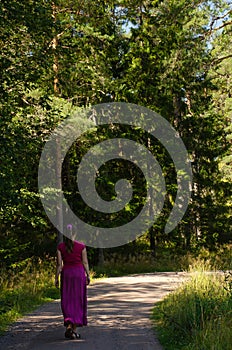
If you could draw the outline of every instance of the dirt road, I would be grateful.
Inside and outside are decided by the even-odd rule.
[[[0,338],[0,350],[53,350],[58,349],[103,350],[160,350],[162,349],[152,330],[152,325],[150,319],[151,311],[154,303],[164,298],[167,294],[175,289],[177,285],[185,279],[185,274],[181,273],[170,273],[166,272],[125,277],[104,279],[96,282],[88,287],[88,327],[78,328],[81,335],[81,340],[68,340],[64,339],[64,329],[59,300],[44,305],[34,312],[26,316],[13,325],[8,333],[4,336]]]

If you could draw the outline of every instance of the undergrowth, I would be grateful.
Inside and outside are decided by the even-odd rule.
[[[152,318],[160,341],[165,350],[230,350],[232,342],[232,274],[230,271],[224,272],[215,271],[208,262],[197,260],[189,269],[190,279],[154,307]]]
[[[43,303],[59,298],[59,290],[54,287],[54,276],[55,266],[53,260],[44,261],[40,260],[35,261],[29,258],[26,262],[26,266],[22,270],[21,266],[14,265],[11,269],[6,270],[2,269],[1,271],[0,286],[0,335],[4,332],[10,324],[26,313],[31,311]]]
[[[172,253],[163,251],[159,253],[154,257],[150,254],[145,253],[141,254],[120,256],[120,254],[110,254],[102,266],[94,267],[91,273],[91,279],[114,276],[120,276],[141,273],[188,270],[193,273],[192,279],[177,292],[168,296],[164,301],[155,307],[153,317],[159,330],[160,338],[165,345],[165,337],[168,341],[166,349],[180,349],[191,350],[195,349],[200,350],[208,349],[217,350],[227,350],[226,346],[222,347],[209,347],[207,343],[211,337],[223,337],[227,341],[231,333],[227,327],[231,327],[231,295],[232,283],[230,274],[206,274],[204,270],[222,270],[231,269],[232,263],[231,245],[224,245],[213,252],[203,249],[199,252],[183,254]],[[24,262],[24,267],[16,264],[9,269],[0,271],[0,334],[4,333],[8,326],[23,315],[35,309],[42,304],[60,297],[60,291],[54,287],[55,261],[53,258],[44,260],[38,259],[29,259]],[[205,347],[199,345],[202,341]],[[198,270],[198,274],[192,272]],[[198,346],[194,342],[198,341]]]
[[[105,258],[104,264],[100,266],[94,266],[94,275],[96,278],[103,277],[115,277],[124,275],[141,273],[162,272],[186,271],[193,265],[197,265],[206,262],[211,266],[211,269],[224,270],[229,269],[232,265],[232,245],[226,243],[226,245],[215,247],[214,251],[210,251],[204,247],[193,252],[177,252],[173,250],[164,249],[157,252],[154,257],[149,251],[147,252],[123,254],[117,253],[108,254]]]

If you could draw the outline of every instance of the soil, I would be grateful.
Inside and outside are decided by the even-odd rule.
[[[71,340],[64,339],[64,331],[63,320],[60,305],[60,300],[56,300],[42,306],[32,313],[27,315],[11,326],[4,336],[0,337],[0,350],[50,350],[69,349],[92,350],[162,350],[152,326],[150,318],[152,309],[155,303],[163,299],[166,295],[172,291],[182,282],[187,278],[185,273],[166,272],[162,273],[157,273],[133,275],[125,277],[108,278],[96,281],[88,287],[88,326],[77,329],[81,335],[81,339]]]

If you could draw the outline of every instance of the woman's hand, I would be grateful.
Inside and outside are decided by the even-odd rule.
[[[90,278],[88,274],[86,277],[86,285],[89,285],[90,283]]]
[[[60,250],[57,250],[57,263],[56,267],[55,282],[55,287],[58,288],[59,288],[59,277],[61,273],[62,269],[62,258]]]
[[[58,288],[59,288],[59,279],[57,277],[55,280],[55,287]]]

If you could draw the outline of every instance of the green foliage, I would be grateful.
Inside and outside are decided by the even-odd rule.
[[[98,102],[122,101],[138,103],[157,111],[177,129],[187,148],[193,165],[194,180],[192,200],[184,219],[177,228],[167,236],[163,232],[166,220],[174,202],[177,184],[174,166],[168,154],[156,140],[150,139],[150,150],[160,163],[165,177],[168,195],[161,216],[147,234],[152,252],[168,243],[175,249],[193,249],[204,246],[212,249],[217,242],[222,243],[231,241],[231,186],[230,182],[231,160],[231,59],[229,50],[231,42],[231,14],[226,1],[164,1],[140,2],[133,0],[115,2],[94,1],[74,2],[70,4],[63,0],[51,1],[36,0],[10,1],[2,0],[0,15],[1,30],[0,85],[0,145],[1,168],[0,173],[0,198],[1,264],[8,266],[22,262],[30,256],[54,254],[56,232],[47,219],[39,199],[37,181],[38,164],[44,143],[56,126],[68,116],[82,114],[78,107],[89,106]],[[121,176],[132,180],[134,192],[133,202],[118,214],[106,216],[95,213],[83,203],[76,188],[76,170],[81,158],[91,146],[108,138],[123,136],[147,146],[149,136],[139,130],[125,129],[122,125],[119,129],[115,125],[111,128],[102,127],[90,133],[86,133],[73,145],[63,165],[64,191],[74,211],[93,225],[113,226],[121,225],[135,217],[143,204],[146,187],[139,171],[126,163],[115,161],[103,165],[95,185],[104,199],[111,200],[115,198],[114,184]],[[87,121],[80,117],[77,124],[80,129]],[[130,250],[127,245],[124,255]]]
[[[63,99],[56,97],[51,97],[47,99],[45,105],[41,104],[44,98],[43,91],[37,89],[31,91],[24,96],[30,108],[20,110],[15,116],[10,126],[12,131],[9,142],[14,143],[14,152],[4,139],[4,143],[5,147],[0,150],[2,158],[1,177],[3,180],[0,184],[0,188],[2,195],[0,201],[0,216],[1,238],[2,242],[0,254],[2,264],[10,265],[15,262],[23,260],[34,255],[43,256],[49,253],[53,255],[56,249],[54,244],[56,233],[47,219],[43,209],[37,187],[38,167],[41,152],[45,142],[53,128],[64,119],[74,114],[78,116],[74,118],[78,124],[79,130],[86,123],[91,124],[83,114],[81,108],[75,107],[69,102]]]
[[[85,125],[92,125],[83,114],[81,109],[101,102],[122,101],[140,104],[158,112],[178,131],[188,150],[193,167],[193,190],[191,202],[184,218],[177,228],[168,235],[163,234],[163,230],[176,196],[176,173],[172,161],[164,148],[154,139],[142,131],[115,125],[100,127],[84,134],[73,144],[63,164],[63,190],[70,205],[79,217],[93,225],[107,227],[122,225],[135,217],[143,205],[146,191],[146,184],[139,169],[126,162],[112,161],[102,166],[96,181],[96,187],[103,199],[110,201],[115,198],[115,184],[119,178],[128,178],[132,183],[134,192],[133,201],[123,210],[115,214],[94,213],[81,199],[76,184],[76,170],[82,156],[95,144],[111,137],[126,137],[149,147],[161,166],[166,181],[167,195],[162,213],[152,228],[142,237],[122,247],[104,250],[105,264],[95,268],[95,276],[161,271],[180,271],[194,264],[201,265],[202,260],[219,269],[231,269],[231,246],[217,245],[231,241],[231,71],[231,10],[227,1],[139,1],[135,0],[117,1],[84,1],[78,2],[33,0],[11,1],[1,0],[0,11],[1,36],[0,81],[0,156],[1,160],[0,179],[0,235],[1,301],[0,318],[1,330],[20,315],[49,298],[58,297],[51,278],[51,265],[45,265],[39,260],[36,269],[31,259],[39,256],[44,259],[55,255],[57,234],[46,216],[38,193],[37,176],[40,157],[44,144],[51,133],[65,117],[74,116],[80,130]],[[186,345],[186,349],[212,349],[212,338],[216,339],[214,349],[226,349],[230,343],[231,289],[230,275],[224,281],[221,277],[198,273],[178,294],[165,301],[163,322],[170,327],[174,337],[173,345],[184,334],[190,343]],[[98,250],[89,248],[90,265],[95,267],[98,262]]]
[[[232,266],[232,249],[231,244],[225,244],[223,245],[216,245],[213,250],[211,250],[204,248],[198,248],[192,252],[188,252],[180,257],[181,261],[181,265],[183,270],[187,270],[192,269],[197,270],[198,264],[201,270],[202,264],[206,264],[206,266],[211,267],[211,269],[224,271],[227,270],[231,270]]]
[[[144,236],[122,247],[108,249],[104,249],[104,262],[99,265],[96,262],[93,252],[89,252],[90,262],[94,272],[94,277],[105,276],[110,277],[130,274],[169,271],[176,271],[176,272],[197,270],[201,269],[204,264],[211,270],[218,270],[222,271],[231,270],[232,266],[232,252],[231,245],[227,244],[220,246],[216,246],[213,252],[205,248],[198,248],[194,251],[185,251],[182,249],[175,248],[170,244],[157,247],[155,256],[149,245],[149,238]]]
[[[202,349],[215,349],[220,350],[225,349],[229,350],[231,342],[231,318],[232,306],[231,273],[219,273],[215,271],[208,272],[213,267],[204,263],[199,264],[194,268],[190,270],[191,275],[190,279],[182,284],[177,291],[169,295],[161,302],[155,306],[152,317],[157,329],[159,338],[165,349]]]
[[[133,10],[130,2],[128,16],[132,22],[137,24],[131,31],[131,35],[128,40],[129,49],[125,54],[121,64],[124,68],[124,75],[118,80],[121,85],[118,97],[123,100],[140,104],[150,107],[160,113],[178,130],[188,150],[193,166],[193,192],[191,204],[183,222],[179,226],[178,236],[174,230],[170,236],[170,240],[179,240],[179,244],[189,248],[195,241],[209,247],[214,245],[216,241],[223,242],[228,240],[230,229],[228,208],[231,186],[224,184],[219,168],[219,163],[226,153],[227,157],[223,159],[228,162],[228,145],[225,141],[226,135],[225,129],[226,119],[214,109],[216,91],[221,92],[211,79],[212,72],[216,68],[213,64],[215,57],[209,47],[209,43],[214,42],[215,33],[226,38],[231,41],[226,33],[230,30],[229,12],[225,17],[227,10],[226,3],[201,2],[199,7],[199,2],[183,1],[165,1],[161,2],[144,3]],[[216,31],[217,22],[216,18],[223,18],[225,29],[222,34]],[[169,176],[174,177],[169,165],[163,158],[162,166],[167,166]],[[227,92],[230,87],[228,80],[224,80],[224,87]]]
[[[0,290],[0,335],[4,332],[11,323],[26,313],[33,310],[43,303],[59,298],[59,290],[55,288],[54,283],[55,260],[48,260],[46,261],[28,259],[22,263],[13,266],[7,270],[1,269]]]
[[[220,169],[223,175],[224,182],[225,181],[231,182],[232,178],[231,175],[232,171],[231,166],[231,155],[232,151],[231,147],[232,133],[232,105],[231,88],[230,90],[231,82],[232,64],[232,60],[230,52],[231,40],[232,25],[229,25],[224,31],[221,35],[217,35],[213,43],[214,45],[212,51],[213,60],[214,64],[211,70],[211,78],[216,88],[213,93],[213,102],[214,110],[223,118],[226,135],[224,142],[228,145],[228,149],[224,156],[220,159]]]
[[[103,266],[94,266],[94,277],[98,278],[102,276],[109,277],[113,277],[122,276],[130,274],[148,273],[155,272],[172,271],[176,271],[180,269],[179,260],[173,259],[173,256],[162,256],[159,260],[159,257],[155,258],[152,256],[151,251],[143,254],[142,253],[134,255],[130,254],[124,254],[112,253],[105,261]]]

